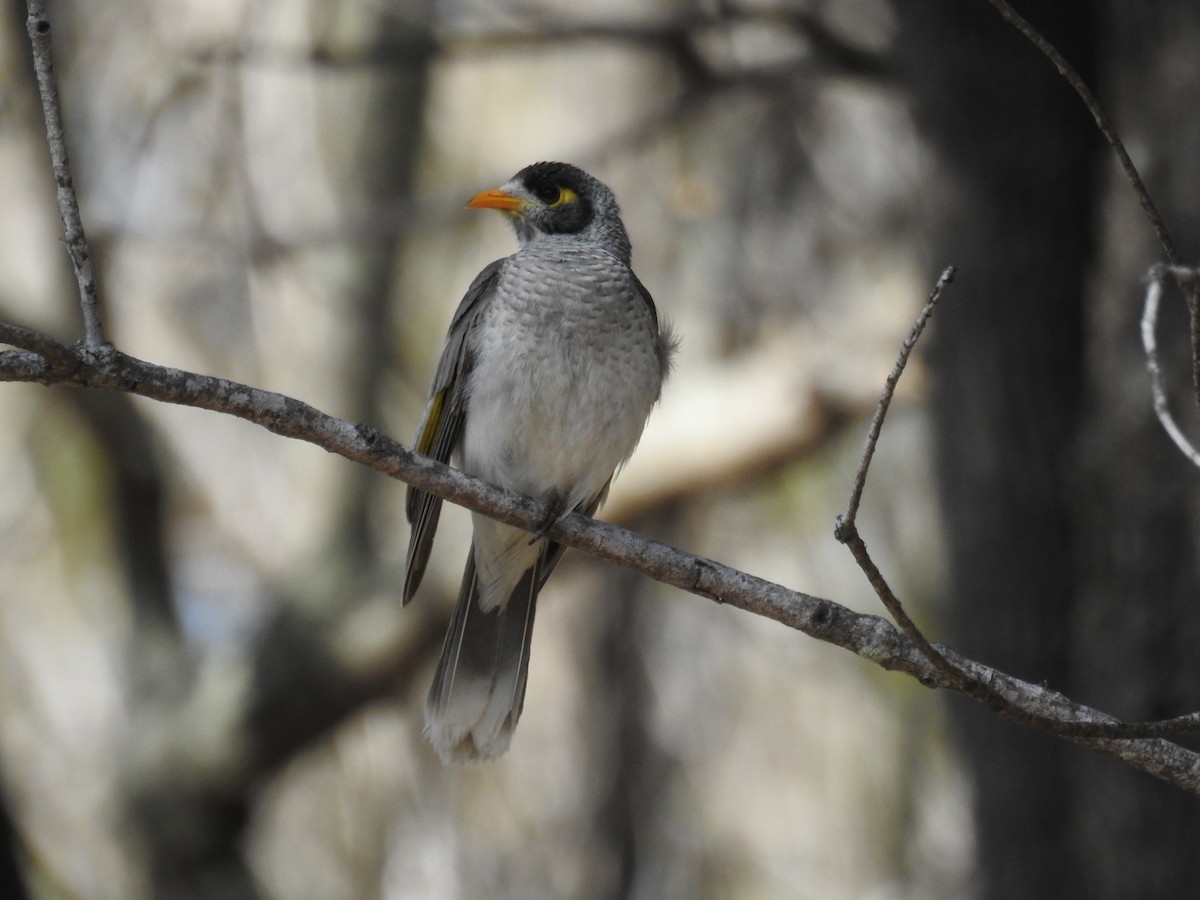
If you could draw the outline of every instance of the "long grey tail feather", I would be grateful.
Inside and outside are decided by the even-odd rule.
[[[426,716],[426,733],[444,763],[479,761],[497,757],[506,751],[523,706],[537,593],[544,581],[541,561],[528,569],[504,605],[486,614],[479,607],[473,547],[468,557],[460,592],[428,698]]]

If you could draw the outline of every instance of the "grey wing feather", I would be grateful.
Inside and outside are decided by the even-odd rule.
[[[656,306],[649,291],[630,268],[629,273],[639,293],[647,305],[650,311],[657,329],[656,342],[656,351],[659,364],[661,378],[665,380],[671,369],[673,358],[678,348],[679,341],[670,325],[659,321]]]
[[[483,269],[469,287],[452,319],[445,345],[437,366],[427,403],[413,444],[418,451],[447,464],[459,441],[466,410],[464,388],[472,362],[467,338],[480,312],[486,305],[505,260],[497,260]],[[421,490],[409,487],[406,499],[406,512],[411,529],[402,601],[407,604],[415,593],[424,574],[440,514],[441,500]]]

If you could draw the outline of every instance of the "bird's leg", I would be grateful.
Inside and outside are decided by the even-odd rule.
[[[544,539],[552,526],[567,512],[567,499],[556,490],[552,489],[544,498],[545,508],[545,514],[532,534],[529,544],[531,545]]]

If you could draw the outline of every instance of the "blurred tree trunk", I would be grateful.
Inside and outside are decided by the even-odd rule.
[[[1074,539],[1068,485],[1083,386],[1083,293],[1092,258],[1095,198],[1091,176],[1100,138],[1073,93],[1038,52],[984,3],[924,0],[901,5],[908,35],[903,37],[920,124],[936,152],[930,271],[950,262],[960,268],[957,283],[939,314],[930,348],[939,486],[948,536],[952,603],[947,636],[955,649],[1019,677],[1066,689],[1072,624]],[[954,705],[957,735],[973,774],[979,870],[983,897],[1064,897],[1072,881],[1067,863],[1070,770],[1082,753],[1047,737],[1011,727],[976,708]],[[1085,75],[1090,75],[1096,22],[1086,3],[1040,4],[1035,23]]]
[[[388,419],[380,407],[382,381],[397,366],[392,286],[399,274],[398,259],[403,259],[404,232],[386,225],[401,221],[402,208],[411,203],[417,162],[422,144],[432,46],[429,24],[433,17],[433,0],[406,3],[403,16],[387,12],[331,14],[327,37],[334,38],[343,27],[338,18],[354,19],[382,57],[379,63],[366,72],[371,84],[361,133],[357,142],[339,141],[328,152],[350,155],[336,160],[336,170],[344,176],[347,193],[345,206],[351,218],[367,210],[367,218],[380,220],[353,250],[353,271],[346,285],[348,312],[358,332],[349,344],[357,350],[344,364],[350,405],[345,415],[378,424]],[[359,572],[376,559],[369,529],[370,511],[379,491],[379,480],[366,470],[356,469],[351,475],[343,506],[338,512],[338,529],[349,570]],[[342,76],[352,82],[357,72]],[[398,540],[397,535],[386,535],[386,540]]]
[[[1200,624],[1197,510],[1199,474],[1171,444],[1153,414],[1138,327],[1145,269],[1164,256],[1122,176],[1112,167],[1108,176],[1106,220],[1101,232],[1102,250],[1089,306],[1088,413],[1080,447],[1081,482],[1075,517],[1080,529],[1072,688],[1075,695],[1126,718],[1151,720],[1200,707]],[[1195,62],[1200,33],[1200,7],[1192,0],[1157,0],[1133,5],[1109,0],[1098,84],[1110,113],[1130,149],[1186,263],[1200,263],[1200,124],[1193,113],[1200,108],[1200,73]],[[1193,799],[1087,755],[1071,764],[1072,832],[1079,866],[1078,894],[1097,898],[1194,896],[1200,879],[1200,819]],[[1179,293],[1165,293],[1158,338],[1167,377],[1175,388],[1173,411],[1195,442],[1196,403],[1191,388],[1187,316]]]
[[[612,876],[607,884],[591,883],[588,897],[621,899],[651,896],[704,896],[700,861],[668,848],[664,836],[672,815],[670,800],[680,775],[678,762],[655,737],[648,700],[654,692],[646,667],[644,636],[662,629],[661,618],[668,613],[651,602],[651,582],[627,570],[613,567],[603,577],[604,600],[598,612],[596,643],[598,669],[591,682],[603,688],[594,692],[591,703],[603,713],[590,717],[587,727],[596,733],[587,742],[596,749],[592,763],[598,770],[597,781],[612,786],[603,792],[594,817],[599,855],[593,867]],[[679,505],[671,505],[628,525],[638,531],[660,535],[663,541],[686,543],[676,524],[687,516]]]
[[[409,200],[423,129],[430,54],[427,28],[433,12],[429,3],[409,4],[404,21],[385,10],[314,6],[310,8],[313,44],[359,43],[383,56],[378,66],[317,68],[298,72],[296,79],[313,79],[318,87],[317,124],[331,136],[322,146],[326,166],[349,222],[366,222],[366,229],[334,249],[343,277],[329,303],[342,303],[354,332],[346,344],[356,350],[344,358],[337,374],[345,385],[345,416],[379,423],[379,385],[393,365],[391,303],[399,212]],[[202,900],[258,897],[261,892],[243,858],[242,841],[251,811],[251,798],[240,784],[221,786],[180,777],[168,765],[165,777],[138,774],[130,789],[130,816],[146,853],[153,896]],[[346,703],[343,685],[326,679],[315,688],[298,679],[298,673],[322,674],[321,659],[308,637],[325,622],[313,620],[311,604],[287,603],[256,638],[255,687],[246,717],[248,730],[262,746],[246,747],[246,753],[302,746],[313,721],[326,728],[334,714],[322,711]],[[324,583],[315,586],[321,614],[331,616],[344,605],[363,601],[362,583],[370,583],[368,533],[369,509],[380,480],[365,469],[350,471],[341,509],[331,511],[331,534],[347,574],[330,597]],[[316,717],[296,714],[297,707],[320,711]],[[372,885],[379,873],[363,870],[362,877]],[[257,114],[253,104],[241,112],[245,118]],[[253,79],[259,72],[248,68],[241,76]],[[271,758],[270,763],[282,765],[287,759]],[[257,150],[247,137],[248,154]]]
[[[1197,615],[1192,499],[1181,487],[1195,478],[1154,422],[1136,328],[1142,271],[1160,255],[1122,177],[1113,175],[1110,222],[1101,253],[1097,253],[1104,194],[1095,164],[1106,150],[1073,91],[1040,54],[986,4],[925,0],[904,5],[907,63],[921,123],[938,156],[930,266],[960,265],[960,278],[940,316],[931,350],[939,480],[949,541],[953,602],[949,636],[955,648],[1021,677],[1044,682],[1129,719],[1154,718],[1195,708]],[[974,708],[956,707],[958,731],[974,780],[982,897],[1185,896],[1197,880],[1200,829],[1191,798],[1076,749],[1008,726]],[[1162,155],[1148,182],[1184,249],[1195,248],[1196,214],[1177,208],[1197,197],[1196,142],[1176,144],[1174,110],[1196,107],[1195,75],[1189,103],[1170,93],[1155,56],[1172,35],[1179,47],[1194,46],[1199,13],[1184,0],[1117,10],[1129,20],[1106,32],[1100,5],[1058,2],[1029,8],[1033,22],[1095,88],[1099,74],[1127,88],[1112,113],[1126,140]],[[1182,336],[1187,324],[1177,317],[1169,327]],[[1186,377],[1186,356],[1172,370]]]
[[[29,895],[24,882],[22,867],[25,850],[21,836],[14,824],[14,817],[7,797],[0,795],[0,896],[9,900],[25,900]]]

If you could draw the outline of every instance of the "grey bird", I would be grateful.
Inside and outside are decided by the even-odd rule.
[[[415,440],[417,451],[445,462],[454,457],[463,471],[546,503],[550,514],[536,536],[473,513],[473,540],[457,601],[427,703],[426,734],[444,763],[490,760],[506,752],[523,705],[537,595],[566,548],[544,537],[556,518],[573,510],[592,515],[606,497],[613,475],[632,454],[669,370],[676,339],[660,321],[650,295],[631,269],[631,245],[612,190],[579,168],[564,163],[544,162],[528,166],[500,188],[479,193],[467,207],[500,210],[515,228],[519,250],[485,267],[471,284],[452,319]],[[403,598],[410,602],[425,572],[442,501],[411,487],[406,498],[411,531]]]

